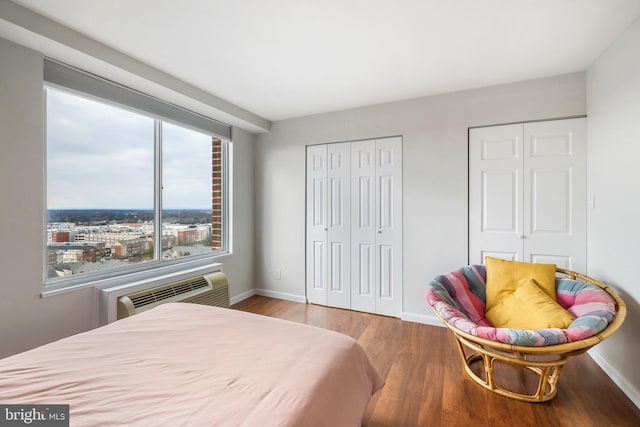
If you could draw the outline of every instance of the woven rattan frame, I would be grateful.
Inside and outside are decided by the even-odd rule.
[[[454,327],[450,324],[435,310],[433,311],[453,333],[465,370],[472,380],[483,387],[496,393],[519,400],[530,402],[545,402],[556,396],[558,379],[562,368],[570,357],[581,354],[611,335],[621,326],[626,316],[626,306],[620,297],[612,290],[602,283],[590,277],[573,271],[557,268],[557,273],[563,274],[574,280],[579,279],[597,286],[605,291],[614,300],[616,308],[616,316],[601,333],[585,339],[568,343],[546,346],[520,346],[497,342],[477,337]],[[496,362],[500,362],[511,367],[523,368],[538,376],[538,385],[535,394],[525,394],[503,388],[496,383],[494,367]],[[484,379],[471,368],[478,363],[484,372]]]

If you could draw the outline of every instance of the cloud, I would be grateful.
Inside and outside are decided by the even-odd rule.
[[[163,204],[165,208],[172,209],[182,208],[207,209],[211,207],[211,184],[212,162],[211,158],[212,144],[211,136],[163,122]]]
[[[154,204],[154,120],[140,114],[87,99],[54,89],[47,88],[47,203],[49,209],[97,208],[118,209],[152,209]],[[164,207],[172,209],[187,208],[211,208],[211,136],[170,124],[163,123],[163,193]]]

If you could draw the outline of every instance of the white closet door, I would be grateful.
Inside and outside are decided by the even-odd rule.
[[[401,138],[376,139],[375,146],[376,154],[375,159],[376,163],[375,174],[376,181],[375,194],[376,249],[375,256],[377,272],[375,276],[376,286],[376,313],[397,317],[401,315],[402,307],[402,153]]]
[[[469,142],[469,263],[482,263],[486,255],[529,262],[554,263],[560,267],[580,271],[586,270],[586,153],[585,118],[580,118],[471,129]]]
[[[352,266],[351,271],[351,308],[355,310],[375,313],[376,267],[376,217],[375,213],[376,177],[375,169],[376,157],[375,140],[351,142],[351,192],[352,196],[351,217],[351,233],[352,238],[351,253]]]
[[[522,193],[523,161],[523,124],[515,124],[471,129],[469,136],[469,264],[483,264],[486,256],[523,261],[523,197]]]
[[[328,300],[327,285],[328,268],[327,257],[328,253],[327,244],[328,221],[327,214],[327,145],[307,146],[307,252],[306,256],[307,262],[307,298],[310,303],[326,305]]]
[[[350,210],[350,170],[351,166],[350,161],[351,148],[349,143],[328,144],[327,159],[327,188],[328,192],[327,205],[328,213],[327,217],[328,223],[327,241],[328,269],[328,293],[327,306],[349,309],[351,296],[350,287],[350,260],[351,256],[350,243],[350,225],[351,221]]]
[[[524,213],[524,220],[526,227],[524,237],[524,260],[530,262],[554,263],[560,267],[582,272],[586,271],[586,159],[585,126],[586,118],[529,123],[524,124],[525,174],[524,198],[531,205]]]
[[[400,317],[402,308],[402,155],[401,138],[382,139],[314,146],[307,147],[307,298],[308,302]]]

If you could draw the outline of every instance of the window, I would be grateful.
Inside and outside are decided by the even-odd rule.
[[[47,288],[55,288],[197,260],[205,260],[228,251],[228,181],[230,143],[217,132],[221,124],[138,93],[69,68],[46,61],[45,68],[47,171],[47,246],[45,259]]]

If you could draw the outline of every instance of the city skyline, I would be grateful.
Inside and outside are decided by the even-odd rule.
[[[47,209],[47,224],[64,223],[68,222],[75,223],[88,223],[92,222],[101,223],[108,221],[111,223],[133,223],[139,220],[154,222],[156,212],[152,209],[99,209]],[[212,207],[200,209],[163,209],[162,222],[192,224],[211,223]]]

